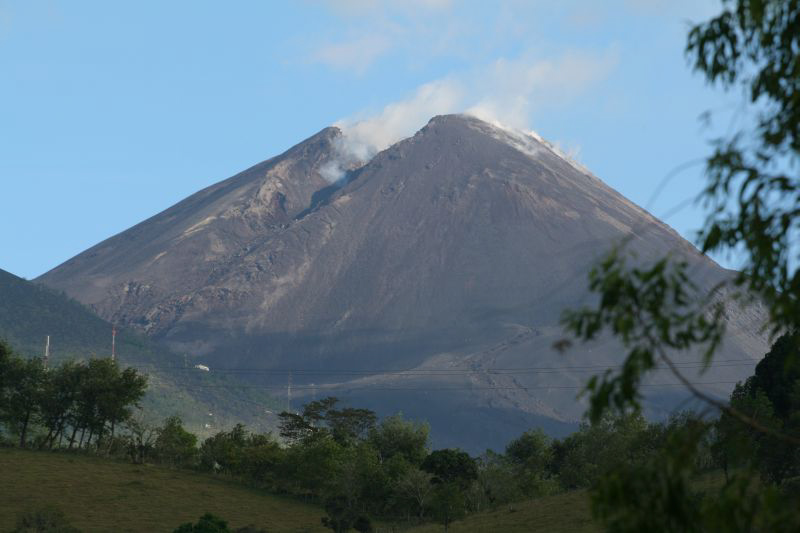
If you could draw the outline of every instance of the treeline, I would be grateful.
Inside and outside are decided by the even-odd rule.
[[[716,464],[723,469],[727,481],[732,470],[739,468],[751,468],[757,470],[762,480],[776,486],[792,483],[800,493],[800,364],[800,334],[786,334],[779,338],[768,353],[757,365],[754,374],[743,383],[737,384],[731,395],[729,404],[736,412],[723,413],[713,426],[713,441],[711,449]],[[750,423],[743,423],[742,418],[749,419]]]
[[[641,485],[641,474],[656,465],[679,443],[691,442],[692,475],[715,472],[753,471],[760,485],[797,491],[800,472],[800,445],[787,436],[800,436],[800,375],[783,372],[789,359],[800,356],[796,337],[784,336],[756,367],[755,375],[735,388],[730,403],[737,415],[727,413],[716,419],[684,412],[663,423],[648,423],[639,413],[607,417],[594,424],[583,423],[576,432],[562,439],[552,439],[539,430],[530,430],[508,444],[502,453],[488,451],[476,458],[458,449],[430,450],[428,426],[396,416],[380,419],[371,410],[341,406],[337,398],[329,397],[306,404],[299,413],[281,412],[278,436],[250,432],[241,424],[199,442],[177,417],[167,418],[159,428],[144,423],[130,413],[146,387],[145,379],[129,369],[121,372],[109,359],[69,364],[45,371],[38,360],[23,361],[3,351],[0,384],[2,421],[22,446],[26,444],[26,434],[36,427],[31,444],[42,447],[80,448],[115,455],[137,462],[153,462],[200,470],[237,479],[255,487],[320,503],[325,509],[324,525],[336,531],[370,531],[372,521],[409,524],[435,520],[446,526],[465,515],[504,506],[512,509],[515,501],[590,487],[594,494],[636,491],[645,503],[660,480],[656,477]],[[619,507],[603,507],[605,499],[595,500],[595,513],[601,517],[620,512]],[[759,431],[753,423],[773,432]],[[697,434],[695,439],[677,438]]]
[[[565,439],[551,439],[539,430],[529,431],[510,443],[503,454],[488,451],[478,458],[456,449],[429,450],[429,428],[398,415],[379,420],[371,410],[339,407],[339,401],[330,397],[307,404],[300,413],[281,413],[280,441],[269,435],[249,433],[243,425],[216,434],[198,445],[194,436],[184,430],[177,419],[169,419],[157,434],[144,459],[226,475],[271,492],[289,494],[322,504],[326,510],[325,525],[336,531],[370,531],[371,521],[418,523],[433,519],[446,525],[470,513],[506,506],[512,508],[515,501],[590,486],[619,464],[645,462],[664,445],[671,431],[696,421],[687,414],[663,424],[649,424],[639,415],[611,418],[592,426],[586,424]],[[706,468],[713,468],[709,453]]]
[[[429,450],[429,428],[398,415],[379,420],[371,410],[339,407],[338,399],[329,397],[306,404],[300,413],[281,413],[280,441],[270,435],[249,433],[243,425],[216,434],[198,445],[194,436],[184,430],[177,419],[169,419],[157,434],[144,459],[164,462],[236,478],[246,483],[276,493],[289,494],[325,506],[324,525],[336,531],[370,531],[372,521],[413,524],[434,520],[446,525],[470,513],[505,507],[512,509],[516,501],[589,487],[621,465],[643,464],[652,459],[668,441],[671,434],[701,422],[687,413],[664,423],[649,423],[639,414],[606,419],[595,425],[583,424],[577,432],[563,439],[552,439],[539,430],[528,431],[510,443],[502,454],[489,451],[476,458],[458,449]],[[716,469],[709,444],[701,469]]]
[[[503,453],[488,451],[476,458],[458,449],[429,450],[428,427],[396,416],[379,420],[371,410],[341,407],[335,397],[309,403],[298,413],[281,413],[280,444],[270,436],[251,434],[242,425],[207,439],[192,456],[183,453],[183,458],[199,468],[235,477],[276,492],[289,493],[322,503],[326,510],[325,525],[339,532],[352,528],[368,532],[371,520],[417,522],[434,519],[446,525],[468,514],[502,506],[513,507],[515,501],[577,489],[592,488],[595,516],[608,518],[620,512],[635,513],[621,505],[609,505],[616,490],[641,495],[640,512],[647,512],[662,479],[656,475],[642,483],[642,472],[657,472],[665,461],[681,460],[680,447],[693,446],[685,461],[691,462],[691,476],[683,480],[689,487],[701,486],[697,477],[710,474],[731,491],[779,491],[794,501],[800,494],[800,370],[785,371],[800,354],[800,336],[784,334],[757,365],[753,376],[735,387],[729,402],[733,410],[716,417],[685,412],[659,423],[649,423],[638,413],[606,417],[594,424],[583,423],[578,431],[562,439],[552,439],[539,430],[530,430],[508,444]],[[699,488],[689,490],[696,495],[696,506],[725,504],[709,501]],[[728,475],[736,471],[736,481]]]
[[[668,531],[800,531],[800,390],[800,368],[794,363],[800,359],[800,335],[786,334],[779,338],[765,357],[757,364],[754,375],[736,386],[726,407],[717,418],[691,418],[668,433],[660,448],[643,461],[629,463],[623,461],[598,478],[591,491],[593,515],[611,531],[641,531],[650,529]],[[698,475],[713,469],[715,475],[698,484]]]
[[[132,368],[121,370],[111,359],[93,359],[83,362],[65,362],[54,368],[46,368],[41,358],[25,359],[14,354],[8,345],[0,340],[0,434],[14,437],[20,447],[33,446],[40,448],[64,447],[68,448],[101,449],[114,443],[117,430],[130,420],[133,409],[146,392],[147,379]]]
[[[175,436],[168,441],[185,444],[172,448],[172,456],[165,455],[164,443],[152,446],[153,459],[231,477],[275,493],[289,494],[322,504],[326,512],[323,523],[333,531],[371,531],[372,521],[409,525],[434,520],[446,526],[468,514],[500,508],[514,509],[515,502],[577,489],[593,488],[623,468],[640,468],[656,460],[676,435],[708,423],[687,412],[662,423],[649,423],[639,414],[606,418],[594,425],[584,424],[574,433],[562,439],[552,439],[539,430],[530,430],[508,444],[502,453],[488,451],[475,458],[458,449],[429,450],[428,427],[396,416],[379,420],[370,410],[340,407],[335,397],[308,403],[300,413],[281,413],[280,442],[271,436],[251,433],[240,425],[206,439],[198,448],[173,419],[169,431],[160,430],[162,441],[167,433]],[[719,470],[715,439],[700,442],[703,451],[695,460],[698,474]]]

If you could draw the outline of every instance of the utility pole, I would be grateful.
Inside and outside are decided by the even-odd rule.
[[[48,334],[46,337],[46,342],[43,361],[44,365],[44,368],[47,369],[48,365],[49,357],[50,337]]]
[[[291,413],[291,395],[292,379],[292,375],[291,371],[289,371],[287,385],[287,407],[286,411]]]
[[[115,326],[112,326],[112,343],[111,360],[114,361],[115,359],[115,344],[116,330]]]

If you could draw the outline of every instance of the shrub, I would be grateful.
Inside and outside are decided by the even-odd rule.
[[[63,514],[59,509],[52,507],[46,507],[25,512],[19,516],[14,533],[79,533],[79,530],[71,525]]]

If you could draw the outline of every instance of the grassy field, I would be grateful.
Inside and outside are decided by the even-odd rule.
[[[235,482],[205,474],[150,465],[134,465],[90,456],[0,448],[0,484],[3,488],[0,500],[0,532],[11,529],[22,511],[53,505],[65,513],[72,524],[85,532],[170,532],[182,523],[195,521],[207,511],[226,519],[232,528],[252,524],[272,532],[311,532],[328,531],[319,524],[324,511],[319,507],[245,487]],[[452,532],[591,532],[599,530],[591,523],[586,492],[580,491],[515,504],[493,511],[472,515],[452,525]],[[441,531],[442,525],[430,524],[409,530],[417,533]],[[377,525],[380,531],[392,531],[390,527]]]
[[[585,533],[601,531],[599,527],[591,521],[588,495],[583,491],[576,491],[514,504],[510,510],[507,506],[497,510],[469,516],[463,520],[453,523],[450,529],[453,533],[468,532],[511,533],[520,532]],[[429,524],[410,530],[416,533],[438,532],[444,530],[441,525]]]
[[[244,487],[233,482],[207,475],[148,465],[134,465],[86,456],[12,449],[0,449],[0,531],[7,531],[14,527],[18,514],[24,510],[46,505],[54,505],[63,511],[74,526],[85,532],[170,532],[183,522],[196,521],[204,512],[212,512],[227,520],[231,527],[240,527],[252,523],[271,532],[308,532],[325,531],[319,522],[324,512],[318,507]]]

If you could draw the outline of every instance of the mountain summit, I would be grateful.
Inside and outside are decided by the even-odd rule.
[[[337,160],[343,132],[329,127],[283,154],[195,194],[163,212],[99,244],[43,275],[39,280],[93,307],[104,319],[135,327],[217,368],[246,369],[248,382],[275,386],[283,378],[277,370],[295,369],[295,383],[314,391],[344,396],[382,411],[402,411],[434,421],[437,443],[475,449],[498,445],[535,423],[559,433],[578,420],[584,407],[574,397],[591,371],[599,371],[622,360],[617,344],[610,341],[584,348],[564,359],[549,348],[562,333],[557,321],[563,309],[587,301],[587,271],[610,247],[625,236],[641,261],[671,252],[688,260],[699,286],[709,287],[729,274],[699,253],[675,232],[536,137],[462,115],[437,116],[412,137],[394,144],[332,186],[324,177],[323,167]],[[746,310],[731,310],[732,329],[723,357],[746,363],[709,371],[710,392],[724,394],[733,381],[747,375],[767,346]],[[650,397],[653,412],[671,405],[678,390],[666,386]]]

